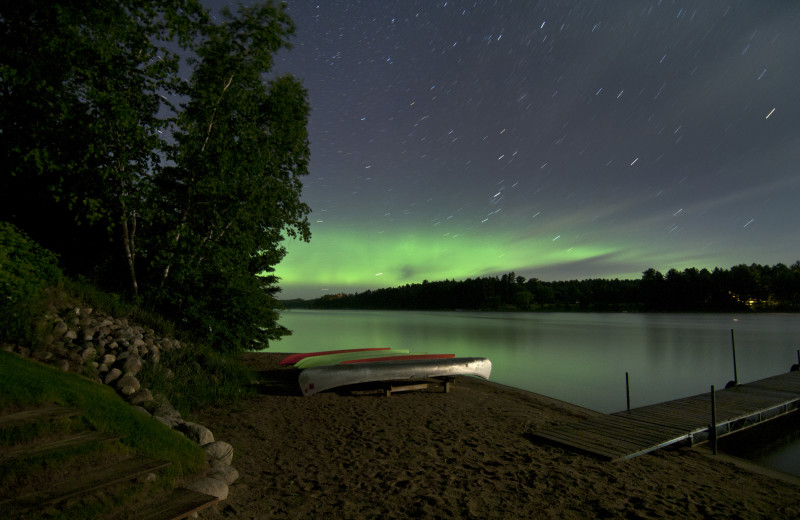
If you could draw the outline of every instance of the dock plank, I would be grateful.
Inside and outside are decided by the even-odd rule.
[[[570,424],[532,432],[532,436],[612,460],[635,457],[680,442],[702,440],[712,421],[711,406],[711,392],[623,411]],[[800,372],[791,372],[714,392],[717,429],[727,434],[793,411],[800,408]]]

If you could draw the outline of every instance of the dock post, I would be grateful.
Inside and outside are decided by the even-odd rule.
[[[630,412],[630,401],[629,380],[629,376],[627,371],[625,375],[626,383],[626,393],[627,411]]]
[[[734,379],[734,386],[738,385],[738,376],[736,360],[735,340],[734,335],[734,329],[731,329],[731,335],[732,351],[733,357]]]
[[[712,444],[712,451],[715,456],[718,452],[717,441],[717,429],[716,412],[715,393],[715,389],[714,385],[711,385],[711,412],[712,418],[710,430],[709,435],[709,439]]]

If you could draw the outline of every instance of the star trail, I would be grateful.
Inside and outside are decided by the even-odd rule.
[[[797,260],[800,229],[800,138],[797,58],[800,47],[800,5],[793,2],[721,1],[393,1],[288,1],[288,12],[298,27],[292,50],[278,54],[275,73],[290,73],[301,79],[309,92],[311,160],[302,198],[312,207],[312,243],[287,242],[288,255],[278,267],[284,298],[310,297],[435,280],[488,276],[510,272],[538,279],[639,278],[646,268],[727,267],[741,263],[790,264]]]

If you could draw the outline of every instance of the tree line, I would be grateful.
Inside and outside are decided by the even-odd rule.
[[[0,4],[0,155],[5,166],[0,174],[0,221],[7,221],[56,254],[67,274],[86,276],[105,289],[121,293],[169,317],[199,338],[225,351],[256,347],[289,332],[277,323],[277,278],[271,273],[286,252],[281,243],[286,236],[309,240],[308,206],[300,200],[302,176],[307,174],[309,147],[306,126],[310,107],[302,84],[292,76],[269,77],[275,53],[288,47],[295,28],[283,5],[255,4],[213,18],[198,0],[109,0],[101,2],[29,0]]]
[[[706,269],[688,268],[682,271],[671,269],[665,274],[651,268],[645,271],[640,279],[593,279],[549,282],[517,276],[512,272],[501,276],[476,278],[461,281],[449,280],[407,285],[352,294],[329,295],[315,300],[287,302],[288,306],[324,309],[451,310],[518,311],[625,311],[714,312],[747,311],[800,311],[800,260],[789,266],[780,263],[773,266],[739,264],[728,269],[716,268],[712,271]]]

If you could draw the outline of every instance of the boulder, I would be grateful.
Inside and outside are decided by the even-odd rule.
[[[166,427],[171,429],[172,427],[171,423],[166,419],[162,417],[157,416],[153,416],[153,418],[159,422],[160,422],[166,426]]]
[[[187,421],[182,424],[180,429],[185,433],[188,438],[201,446],[212,443],[215,441],[213,434],[208,428],[202,425]]]
[[[52,332],[52,334],[55,339],[59,339],[65,335],[68,330],[67,324],[62,320],[58,320],[54,325]]]
[[[112,354],[106,354],[102,357],[101,362],[102,364],[111,365],[116,361],[116,357]]]
[[[231,464],[233,456],[233,449],[231,445],[222,441],[216,441],[202,446],[209,461],[216,460],[228,465]]]
[[[96,333],[97,332],[95,328],[90,327],[88,328],[83,329],[83,333],[82,335],[83,341],[91,341],[93,340]]]
[[[228,485],[223,481],[214,478],[204,477],[186,486],[186,488],[202,493],[216,497],[220,500],[225,500],[228,495]]]
[[[124,373],[132,375],[137,375],[141,369],[143,365],[141,358],[137,356],[130,356],[124,363],[122,369]]]
[[[131,395],[129,401],[132,405],[137,406],[154,400],[153,396],[149,389],[143,388]]]
[[[129,374],[125,374],[116,381],[115,384],[116,388],[124,395],[129,396],[135,393],[141,387],[140,383],[136,377]]]
[[[141,406],[133,406],[133,409],[145,415],[150,416],[150,414],[146,409]]]
[[[83,362],[87,362],[95,357],[97,352],[95,348],[93,347],[86,347],[81,353],[81,358]]]
[[[229,465],[217,460],[212,460],[209,462],[210,470],[208,476],[225,482],[230,486],[240,477],[239,473],[236,469]]]
[[[77,332],[73,330],[69,330],[63,335],[64,339],[73,340],[77,339]]]
[[[158,363],[160,359],[160,351],[158,346],[154,344],[154,345],[150,346],[149,349],[149,359],[153,362]]]
[[[157,418],[162,418],[167,425],[171,428],[175,428],[184,422],[179,412],[167,402],[165,401],[158,405],[152,415]]]
[[[118,368],[112,368],[104,378],[104,384],[109,385],[121,376],[122,376],[122,371]]]

